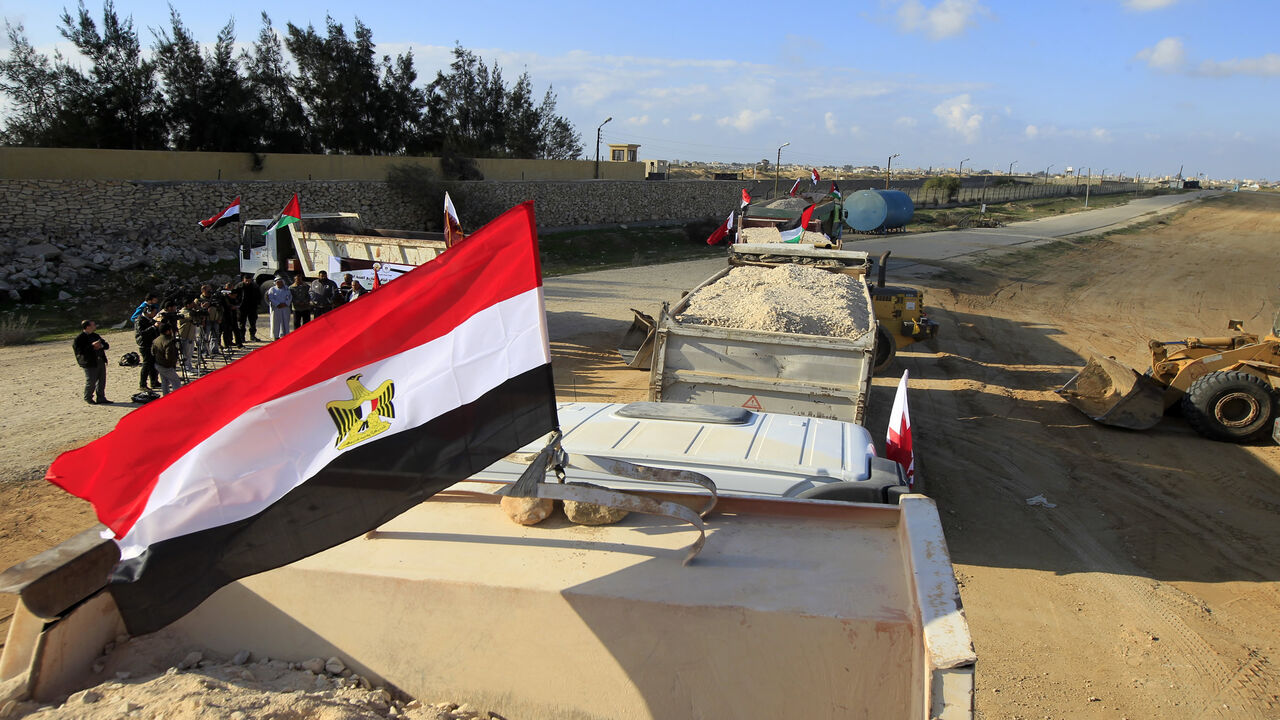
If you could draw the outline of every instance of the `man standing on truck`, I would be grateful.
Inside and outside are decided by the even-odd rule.
[[[290,306],[292,301],[292,293],[285,285],[284,278],[276,277],[274,286],[267,291],[267,301],[270,312],[272,336],[273,340],[277,340],[290,332],[289,323]]]
[[[310,284],[309,297],[314,317],[318,317],[334,307],[334,301],[338,291],[338,285],[328,278],[326,270],[319,270],[317,279]]]

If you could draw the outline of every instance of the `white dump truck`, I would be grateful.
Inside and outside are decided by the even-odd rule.
[[[290,283],[293,276],[300,273],[307,279],[314,279],[320,269],[330,273],[349,272],[359,275],[372,273],[376,262],[379,266],[380,277],[385,281],[435,258],[447,249],[444,233],[370,228],[355,212],[304,214],[299,222],[277,230],[267,230],[275,221],[269,218],[244,221],[240,244],[240,273],[252,274],[260,286],[273,282],[275,277],[283,277]]]
[[[739,243],[730,247],[729,265],[691,290],[673,307],[664,304],[656,325],[650,365],[649,401],[737,406],[754,410],[842,420],[862,424],[874,361],[877,323],[865,279],[870,257],[864,252],[827,249],[804,245]],[[823,334],[755,329],[727,323],[711,324],[687,317],[700,293],[750,267],[779,268],[791,265],[816,268],[845,277],[855,300],[845,306],[854,333]],[[810,309],[826,308],[837,300],[816,290],[801,300]],[[768,295],[751,310],[768,311]]]
[[[846,422],[689,405],[565,403],[560,408],[571,481],[616,482],[572,470],[575,455],[600,451],[649,466],[692,469],[720,483],[721,499],[705,520],[706,545],[687,567],[681,561],[693,533],[665,517],[635,514],[608,526],[577,526],[556,515],[533,527],[514,524],[499,510],[499,493],[522,467],[516,455],[397,517],[371,533],[289,565],[232,583],[164,630],[176,656],[150,659],[159,675],[195,648],[213,663],[237,655],[296,662],[338,656],[350,671],[422,702],[461,701],[511,718],[847,718],[972,720],[975,657],[936,506],[928,497],[894,491],[897,503],[884,502],[887,472],[875,460],[866,430]],[[20,596],[0,664],[0,691],[52,704],[130,671],[142,682],[105,579],[119,554],[95,529],[0,574],[0,591]],[[704,507],[706,493],[629,481],[623,485],[652,498],[693,508]],[[876,502],[825,501],[823,488],[852,487]]]

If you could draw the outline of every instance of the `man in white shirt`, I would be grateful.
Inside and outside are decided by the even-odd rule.
[[[277,277],[274,286],[267,291],[267,302],[270,309],[272,335],[274,339],[279,339],[290,331],[289,323],[292,294],[287,288],[283,278]]]

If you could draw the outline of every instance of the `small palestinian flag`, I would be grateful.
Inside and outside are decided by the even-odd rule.
[[[837,199],[842,199],[842,194],[836,182],[832,180],[831,187],[829,193],[832,196]]]
[[[216,214],[208,219],[199,221],[199,225],[205,230],[215,229],[231,222],[240,220],[240,209],[241,201],[240,197],[236,197],[234,201],[225,209],[220,213]]]
[[[780,231],[781,241],[785,243],[798,243],[807,229],[814,211],[816,204],[810,204],[802,213],[795,226],[785,230]]]
[[[91,502],[99,519],[114,533],[121,555],[107,585],[131,635],[153,632],[184,615],[225,584],[293,562],[362,535],[554,429],[558,425],[532,202],[508,211],[442,255],[358,302],[340,306],[280,339],[123,417],[112,432],[53,461],[46,479]]]
[[[301,212],[296,192],[292,198],[272,224],[263,234],[279,229],[291,224],[301,221]]]

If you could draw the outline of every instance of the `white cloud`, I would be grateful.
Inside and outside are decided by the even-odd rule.
[[[765,108],[760,110],[743,109],[737,115],[733,116],[718,118],[717,123],[721,126],[730,126],[740,131],[745,132],[752,130],[759,124],[771,118],[772,114],[771,109]]]
[[[1180,69],[1185,64],[1185,50],[1181,39],[1176,37],[1168,37],[1161,40],[1153,47],[1144,49],[1136,55],[1137,59],[1143,61],[1152,69],[1170,72]]]
[[[1260,76],[1280,76],[1280,54],[1270,53],[1257,58],[1235,59],[1224,61],[1204,61],[1197,70],[1198,74],[1213,76],[1245,75]]]
[[[904,128],[913,128],[917,126],[918,122],[914,117],[908,116],[899,116],[894,122],[896,126]]]
[[[830,134],[835,134],[839,131],[838,122],[833,112],[827,111],[824,116],[824,121],[826,129]]]
[[[1027,138],[1032,139],[1036,138],[1039,134],[1039,130],[1036,125],[1028,124],[1025,129],[1024,133]]]
[[[849,127],[849,133],[852,135],[857,135],[861,134],[862,130],[860,126],[854,125]]]
[[[976,108],[972,105],[970,96],[966,93],[949,99],[942,102],[933,109],[933,113],[941,120],[946,127],[962,135],[966,142],[975,142],[979,136],[983,120],[982,114],[975,112]]]
[[[1108,142],[1112,139],[1110,131],[1104,128],[1094,127],[1089,132],[1089,136],[1098,141],[1103,142]]]
[[[1125,0],[1124,4],[1128,9],[1141,12],[1159,9],[1171,6],[1177,2],[1177,0]]]
[[[670,118],[663,118],[661,122],[662,126],[668,126],[672,123],[671,122]]]
[[[631,125],[643,126],[649,123],[649,115],[643,115],[641,116],[633,116],[627,118],[626,122]]]
[[[905,0],[897,12],[899,27],[905,32],[924,31],[931,39],[938,40],[961,34],[970,26],[975,24],[975,16],[981,14],[989,14],[989,10],[975,0],[942,0],[929,9],[919,0]]]
[[[703,116],[701,113],[694,113],[689,116],[689,121],[694,122],[698,122],[702,120]]]

